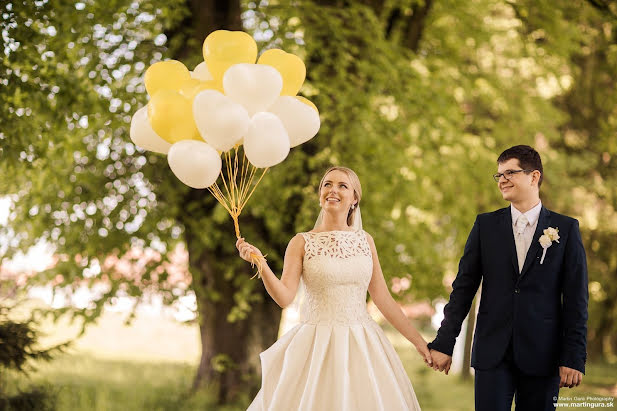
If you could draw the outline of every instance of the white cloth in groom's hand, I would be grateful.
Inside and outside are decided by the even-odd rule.
[[[535,206],[523,214],[512,205],[511,206],[512,222],[516,248],[518,264],[520,273],[522,270],[526,256],[531,244],[537,225],[542,205],[541,201]]]

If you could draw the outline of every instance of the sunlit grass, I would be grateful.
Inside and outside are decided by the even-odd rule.
[[[195,365],[169,362],[139,362],[124,360],[99,359],[90,355],[77,354],[75,355],[61,355],[49,364],[41,364],[29,380],[20,376],[15,382],[22,388],[29,384],[33,384],[47,386],[56,395],[58,410],[94,411],[169,410],[245,410],[242,405],[219,407],[214,404],[214,396],[206,390],[192,396],[190,389],[195,370]],[[249,399],[245,398],[243,403]]]
[[[106,313],[96,327],[91,328],[69,353],[57,356],[52,362],[38,364],[38,371],[32,374],[30,379],[20,376],[11,375],[9,388],[14,390],[18,387],[24,389],[29,385],[42,385],[48,387],[56,396],[59,411],[109,410],[113,411],[162,410],[219,410],[226,411],[245,410],[252,399],[247,392],[237,403],[222,407],[215,404],[214,387],[207,388],[195,394],[191,394],[191,386],[198,360],[199,344],[196,325],[179,325],[171,319],[140,315],[131,327],[123,326],[123,315],[116,313]],[[418,399],[423,410],[473,410],[473,378],[463,382],[458,375],[438,373],[426,367],[414,347],[388,324],[381,325],[396,349],[411,380]],[[604,364],[589,364],[584,386],[570,390],[562,389],[560,395],[564,397],[604,395],[617,383],[617,374],[611,366]],[[49,334],[48,341],[58,341],[74,335],[75,329],[63,324],[52,328],[49,324],[45,327]]]

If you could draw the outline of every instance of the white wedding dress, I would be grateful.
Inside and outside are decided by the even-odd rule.
[[[262,372],[262,386],[247,411],[387,411],[420,410],[412,385],[395,350],[381,328],[368,314],[366,304],[366,294],[372,274],[372,260],[370,248],[364,230],[352,231],[333,231],[317,233],[302,233],[305,243],[302,279],[305,285],[305,299],[301,308],[301,321],[260,354]]]

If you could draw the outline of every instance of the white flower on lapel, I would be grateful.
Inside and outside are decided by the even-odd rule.
[[[543,235],[539,239],[540,244],[543,248],[543,252],[540,263],[542,265],[548,248],[551,246],[553,241],[559,243],[559,239],[560,237],[558,233],[560,229],[556,228],[549,227],[543,231]]]
[[[551,241],[555,241],[558,243],[560,242],[558,241],[560,237],[558,233],[560,229],[556,228],[549,227],[543,231],[545,235],[547,235],[550,239]]]

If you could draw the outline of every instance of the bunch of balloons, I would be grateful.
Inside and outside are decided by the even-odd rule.
[[[208,35],[203,44],[204,61],[197,65],[191,73],[181,61],[169,60],[155,63],[146,70],[144,81],[150,101],[136,112],[131,120],[130,137],[136,145],[150,151],[166,154],[170,168],[180,181],[193,188],[207,188],[227,210],[234,220],[236,235],[240,237],[238,216],[268,168],[281,162],[288,156],[290,149],[309,140],[317,134],[320,126],[319,112],[313,103],[297,94],[305,79],[306,73],[305,65],[299,57],[279,49],[266,50],[257,61],[257,46],[252,36],[240,31],[217,30]],[[222,187],[216,182],[222,176]],[[255,179],[259,168],[261,176]]]
[[[132,116],[130,133],[131,139],[138,147],[166,155],[171,171],[185,184],[194,188],[207,188],[226,209],[234,221],[236,236],[240,237],[238,217],[268,168],[285,160],[291,148],[308,141],[316,135],[320,126],[319,112],[313,103],[297,94],[306,76],[306,68],[299,57],[279,49],[266,50],[257,61],[257,45],[251,36],[241,31],[216,30],[208,35],[203,44],[204,61],[196,66],[191,73],[184,64],[174,59],[152,64],[145,73],[144,82],[150,99],[147,106],[141,108]],[[217,182],[220,175],[223,183],[221,187]]]

